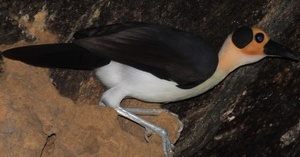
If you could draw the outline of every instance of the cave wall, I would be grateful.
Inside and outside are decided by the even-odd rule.
[[[300,78],[300,63],[273,58],[264,60],[256,64],[240,68],[234,72],[223,82],[205,94],[189,100],[162,105],[166,108],[178,114],[184,123],[184,129],[180,138],[175,147],[176,156],[299,156],[300,142],[299,132],[300,124],[299,118],[300,108]],[[260,0],[250,1],[246,0],[236,1],[217,1],[213,2],[201,0],[186,1],[182,0],[168,1],[125,1],[121,0],[63,1],[55,2],[35,0],[15,1],[2,0],[0,7],[0,18],[2,22],[0,32],[0,45],[9,45],[21,40],[31,43],[38,43],[39,39],[18,23],[20,18],[26,18],[30,21],[34,21],[35,15],[42,10],[46,10],[47,14],[45,23],[48,30],[57,35],[59,42],[70,42],[75,31],[88,27],[128,21],[138,21],[156,23],[165,25],[195,33],[208,39],[214,47],[215,51],[218,51],[227,35],[240,25],[253,25],[263,28],[275,40],[283,44],[287,45],[297,53],[300,54],[300,2],[296,0],[287,1],[275,0]],[[93,76],[92,72],[78,71],[68,71],[56,69],[51,69],[50,75],[61,94],[77,102],[97,103],[103,89],[100,84]]]

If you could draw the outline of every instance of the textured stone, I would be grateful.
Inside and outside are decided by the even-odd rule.
[[[5,60],[5,67],[6,65],[5,75],[1,77],[0,88],[1,86],[0,95],[0,156],[22,156],[26,157],[39,156],[45,157],[50,156],[126,156],[162,156],[162,150],[160,140],[157,136],[150,137],[151,142],[148,143],[142,139],[144,131],[141,127],[132,129],[135,133],[134,135],[122,127],[123,120],[118,120],[118,116],[113,109],[96,105],[75,105],[73,101],[60,95],[52,84],[48,75],[48,70],[34,67],[15,61]],[[173,135],[173,141],[176,140],[176,131],[178,128],[177,118],[167,114],[163,114],[159,117],[165,120],[158,123],[170,130]]]
[[[43,157],[58,156],[109,156],[114,157],[125,156],[162,156],[162,151],[161,140],[158,136],[154,135],[149,138],[151,142],[147,143],[144,139],[144,129],[131,122],[119,119],[116,112],[111,108],[97,106],[98,103],[88,104],[91,101],[78,102],[76,106],[71,99],[61,96],[55,87],[49,76],[48,69],[35,67],[16,61],[5,59],[1,62],[0,88],[0,156],[22,156],[26,157],[39,156]],[[46,29],[44,23],[47,12],[41,11],[34,15],[34,20],[30,22],[21,18],[21,23],[26,26],[27,31],[38,39],[38,42],[30,44],[57,42],[57,37]],[[151,117],[145,118],[165,127],[170,131],[173,143],[177,140],[177,132],[179,128],[178,118],[170,114],[165,113],[158,116],[164,121],[158,121]],[[1,45],[2,50],[13,47],[28,45],[28,43],[21,41],[11,45]],[[124,122],[134,127],[126,129]],[[134,104],[138,105],[138,101],[133,101],[126,104]],[[102,88],[102,85],[97,88]]]
[[[2,22],[0,32],[0,51],[7,48],[24,44],[39,43],[70,42],[75,31],[86,27],[128,21],[141,21],[161,24],[192,32],[196,34],[200,34],[212,42],[217,52],[227,35],[237,27],[242,25],[259,26],[268,32],[273,39],[288,46],[299,54],[300,50],[300,9],[300,2],[296,0],[285,1],[277,0],[242,0],[237,2],[233,0],[212,2],[203,0],[185,0],[163,1],[158,0],[148,1],[129,1],[117,0],[111,1],[107,0],[46,2],[37,0],[14,1],[2,0],[0,7],[0,18]],[[300,85],[300,63],[277,59],[266,59],[256,64],[241,68],[234,72],[223,82],[205,94],[189,100],[164,105],[162,106],[180,115],[185,126],[179,141],[175,144],[176,156],[231,156],[299,156],[300,148],[299,124],[300,118]],[[50,75],[61,95],[71,98],[77,106],[82,107],[87,106],[97,104],[103,89],[91,72],[61,70],[55,69],[50,71]],[[34,139],[37,141],[41,140],[46,149],[52,150],[59,138],[59,134],[51,131],[46,134],[37,135]],[[126,131],[126,135],[138,135],[140,140],[143,136],[142,129],[125,120],[119,120],[120,127]],[[17,142],[0,142],[0,152],[14,148]],[[36,29],[38,24],[35,20],[42,15],[45,15],[44,25],[46,32],[41,29]],[[92,137],[93,133],[77,136],[89,139],[87,143],[93,144],[102,143]],[[6,66],[1,66],[5,72],[0,73],[0,81],[5,80],[8,71]],[[74,152],[85,154],[83,146],[78,151],[74,150],[63,156],[72,156]],[[62,155],[64,149],[49,151],[49,154]],[[11,113],[8,106],[1,108],[0,113]],[[34,144],[28,142],[27,147],[33,149],[40,148]],[[97,148],[89,145],[90,152],[97,152]],[[16,108],[22,108],[22,105],[10,104]],[[0,120],[6,121],[6,117],[0,114]],[[113,147],[106,147],[105,152],[110,152]],[[22,19],[28,19],[29,23],[22,24]],[[23,88],[18,91],[24,94],[27,90]],[[62,145],[67,145],[68,140],[64,139]],[[141,133],[135,134],[137,130],[130,130],[135,127]],[[23,134],[31,131],[23,131],[18,134]],[[9,133],[14,129],[4,130]],[[46,110],[43,114],[51,114]],[[30,78],[25,74],[23,78]],[[7,126],[13,122],[6,122]],[[54,36],[46,33],[52,32]],[[70,144],[76,150],[78,148]],[[33,125],[38,122],[27,124]],[[50,124],[44,128],[49,128]],[[40,99],[36,97],[31,99]]]

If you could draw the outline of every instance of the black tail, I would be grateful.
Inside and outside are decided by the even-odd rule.
[[[66,43],[62,44],[55,44],[37,45],[21,47],[10,49],[3,52],[2,55],[7,58],[21,61],[25,63],[40,67],[55,68],[73,69],[78,70],[91,70],[109,63],[110,61],[105,59],[100,56],[97,56],[91,53],[86,49],[74,44],[70,43]]]

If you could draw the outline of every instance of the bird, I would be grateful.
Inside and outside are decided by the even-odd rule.
[[[233,71],[241,66],[257,62],[266,57],[277,57],[284,58],[289,60],[298,61],[296,54],[290,49],[270,39],[266,32],[257,27],[241,26],[228,35],[219,51],[216,53],[210,43],[202,37],[189,32],[157,24],[132,22],[126,22],[89,28],[78,31],[73,35],[75,39],[70,43],[47,44],[27,46],[14,48],[3,51],[2,54],[5,58],[21,61],[28,64],[41,67],[70,69],[81,70],[94,70],[95,75],[105,86],[106,90],[101,96],[99,104],[111,107],[121,116],[129,119],[145,128],[147,132],[155,133],[161,136],[164,155],[167,157],[172,157],[174,147],[169,138],[168,132],[164,128],[155,125],[145,120],[138,116],[139,113],[154,114],[146,109],[135,109],[125,108],[120,105],[123,99],[132,98],[147,102],[152,102],[165,103],[183,100],[197,96],[206,92],[218,84],[223,80]]]

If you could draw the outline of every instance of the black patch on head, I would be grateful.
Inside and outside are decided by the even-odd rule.
[[[239,28],[233,33],[232,37],[232,41],[236,47],[241,48],[239,49],[246,47],[253,39],[253,33],[251,28],[246,26],[244,26]]]

